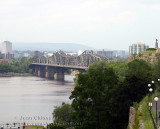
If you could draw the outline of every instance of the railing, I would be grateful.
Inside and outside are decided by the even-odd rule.
[[[2,123],[4,124],[0,123],[0,129],[23,129],[28,128],[25,126],[29,126],[28,125],[27,123],[24,127],[24,123],[20,123],[16,122],[18,123],[14,122],[16,123],[5,123],[7,124]],[[36,129],[34,128],[38,129],[42,129],[42,127],[35,127],[37,126],[33,127],[33,129]],[[41,125],[44,126],[43,129],[47,129],[47,126],[46,128],[47,125]],[[29,125],[30,125],[30,124],[29,123]],[[38,125],[39,125],[39,124],[38,123]]]
[[[24,123],[8,123],[4,124],[0,124],[0,129],[23,129],[23,127]]]

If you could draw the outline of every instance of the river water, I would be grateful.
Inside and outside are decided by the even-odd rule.
[[[69,100],[69,97],[71,93],[71,89],[72,89],[74,85],[73,76],[65,75],[65,81],[61,82],[53,80],[48,80],[44,78],[34,77],[36,76],[24,77],[1,77],[0,80],[0,124],[13,123],[13,122],[17,123],[36,124],[41,124],[45,125],[52,122],[53,121],[52,114],[53,110],[55,106],[59,106],[63,103],[61,102],[71,103],[71,100]]]

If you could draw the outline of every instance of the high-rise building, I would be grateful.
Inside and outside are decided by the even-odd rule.
[[[12,54],[12,43],[8,41],[4,41],[3,43],[2,41],[2,54],[8,54],[8,53]]]
[[[148,48],[149,48],[149,46],[144,44],[145,43],[135,43],[129,46],[129,53],[130,55],[134,54],[138,54],[139,52],[144,51]]]
[[[7,59],[11,59],[14,58],[14,55],[12,51],[12,43],[8,41],[4,41],[3,43],[2,41],[2,51],[1,52],[3,56],[3,58]]]

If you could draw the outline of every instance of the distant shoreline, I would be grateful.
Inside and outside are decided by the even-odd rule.
[[[32,74],[27,74],[15,73],[16,74],[12,73],[14,74],[8,74],[6,73],[2,74],[1,72],[0,77],[10,77],[21,76],[19,77],[24,76],[24,77],[31,76],[35,76]]]

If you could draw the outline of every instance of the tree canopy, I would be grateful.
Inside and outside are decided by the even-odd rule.
[[[70,104],[61,103],[63,104],[60,106],[56,106],[53,112],[54,123],[56,124],[56,123],[64,125],[67,127],[70,127],[71,125],[72,119],[71,119],[73,111],[74,111]]]
[[[33,71],[29,68],[29,64],[33,63],[34,62],[35,62],[38,57],[36,56],[32,58],[24,57],[19,60],[13,60],[8,63],[3,64],[5,63],[0,63],[0,73],[30,73]]]
[[[71,99],[73,99],[72,106],[75,110],[75,112],[73,112],[73,123],[80,123],[80,125],[76,126],[76,129],[92,129],[104,129],[108,128],[109,122],[108,115],[106,114],[109,114],[108,108],[110,97],[111,92],[115,85],[117,85],[118,81],[118,76],[114,73],[113,68],[109,67],[108,66],[105,62],[101,61],[102,62],[95,63],[90,66],[86,73],[80,73],[77,77],[75,87],[70,98]]]
[[[80,123],[80,125],[74,127],[77,129],[118,129],[116,128],[122,129],[126,128],[128,124],[129,112],[129,107],[133,105],[134,102],[139,102],[148,92],[148,88],[147,84],[150,83],[153,78],[153,69],[152,65],[143,60],[134,60],[134,61],[127,63],[114,62],[106,63],[102,61],[97,63],[92,64],[86,72],[78,74],[75,83],[75,87],[70,97],[73,101],[72,102],[72,106],[74,110],[72,118],[73,123]],[[124,79],[120,81],[118,77],[124,77]]]

